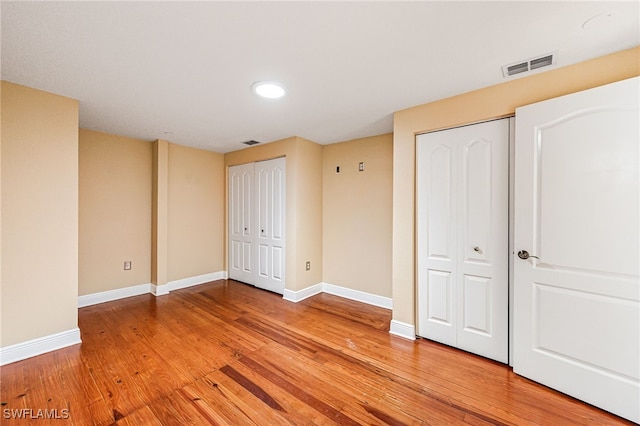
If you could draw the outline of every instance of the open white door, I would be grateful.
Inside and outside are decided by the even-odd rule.
[[[635,422],[640,422],[640,380],[639,190],[639,108],[640,78],[635,78],[516,109],[515,220],[515,250],[520,255],[514,259],[515,294],[514,299],[514,368],[515,372]]]

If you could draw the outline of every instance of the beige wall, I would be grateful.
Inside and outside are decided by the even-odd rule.
[[[323,239],[322,192],[322,146],[298,137],[297,168],[296,180],[297,186],[297,201],[296,205],[297,231],[297,237],[296,250],[299,255],[296,262],[297,290],[305,288],[323,281],[323,250],[322,245]],[[306,271],[306,261],[310,261],[311,269]]]
[[[224,263],[225,207],[225,180],[224,155],[169,143],[168,175],[168,280],[171,281],[226,270]]]
[[[297,137],[243,149],[225,154],[225,167],[270,159],[285,156],[286,160],[286,233],[287,237],[285,261],[285,285],[288,290],[297,291],[320,282],[322,278],[322,211],[321,206],[322,200],[321,147],[314,143]],[[310,260],[312,267],[310,271],[305,270],[305,262]],[[225,169],[225,181],[228,176]],[[225,241],[225,253],[228,246]],[[225,255],[225,266],[227,261]]]
[[[415,254],[414,250],[415,172],[415,135],[422,132],[456,126],[514,114],[517,107],[640,75],[640,47],[577,64],[518,79],[460,95],[396,112],[394,118],[393,183],[393,320],[415,325]]]
[[[159,286],[171,281],[224,270],[224,158],[222,154],[175,145],[163,140],[151,142],[80,129],[80,218],[79,295],[85,295],[153,282]],[[132,261],[132,270],[124,271],[124,260]]]
[[[77,328],[78,262],[78,102],[71,99],[2,81],[1,104],[1,138],[2,249],[1,268],[2,274],[1,341],[3,347]]]
[[[136,285],[150,283],[151,236],[152,146],[151,142],[80,129],[79,142],[79,296]],[[132,269],[124,271],[124,261],[132,261]]]
[[[378,136],[323,146],[323,281],[332,284],[385,297],[391,297],[392,195],[392,168],[393,134],[387,134]],[[365,169],[362,173],[358,171],[359,162],[365,162]],[[336,173],[336,166],[340,166],[340,173]]]

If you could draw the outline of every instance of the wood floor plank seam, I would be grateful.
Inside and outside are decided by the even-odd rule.
[[[271,408],[275,410],[286,412],[282,406],[259,386],[242,375],[232,367],[229,365],[225,365],[219,370],[222,372],[247,390]]]

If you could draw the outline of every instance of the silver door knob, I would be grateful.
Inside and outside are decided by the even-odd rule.
[[[473,250],[477,253],[481,253],[481,249],[480,248],[476,246],[476,247],[473,248]]]
[[[531,255],[525,250],[520,250],[517,254],[519,258],[525,260],[531,257],[539,260],[539,258],[540,257]]]

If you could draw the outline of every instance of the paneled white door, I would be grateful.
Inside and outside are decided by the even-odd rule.
[[[228,176],[229,194],[229,239],[229,278],[282,294],[285,287],[284,273],[285,261],[285,212],[286,166],[285,157],[276,159],[230,167]]]
[[[509,119],[505,119],[420,135],[417,138],[417,179],[418,335],[506,363],[508,359],[508,213]]]
[[[640,77],[516,109],[515,249],[522,258],[515,258],[514,269],[515,290],[514,299],[514,368],[515,372],[633,421],[640,422],[640,304],[639,178],[640,114],[639,109]]]
[[[229,167],[228,178],[228,222],[229,227],[228,236],[229,278],[243,282],[253,284],[255,275],[255,210],[256,200],[254,186],[255,188],[254,163]]]
[[[255,163],[256,187],[258,204],[257,213],[257,253],[258,265],[255,285],[277,293],[284,294],[285,224],[285,157],[272,160]]]

